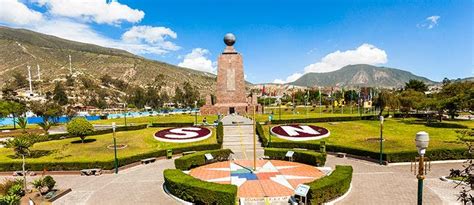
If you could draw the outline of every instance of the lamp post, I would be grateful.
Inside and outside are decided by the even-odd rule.
[[[418,180],[418,191],[417,204],[420,205],[422,204],[423,186],[423,181],[425,177],[424,156],[429,143],[429,134],[423,131],[416,133],[416,137],[415,140],[417,149],[420,156],[419,157],[419,165],[417,178]]]
[[[277,102],[279,106],[279,120],[281,120],[281,102],[282,104],[280,97],[279,99],[278,97]]]
[[[256,171],[256,137],[255,133],[256,129],[256,106],[254,103],[253,108],[253,152],[254,150],[253,155],[253,170]]]
[[[118,174],[118,163],[117,152],[116,139],[115,135],[116,123],[114,122],[112,122],[113,137],[114,149],[114,162],[115,174]]]
[[[127,103],[124,103],[124,113],[125,111],[124,116],[124,124],[126,128],[127,125]]]
[[[195,121],[194,125],[197,125],[197,101],[194,101],[194,105],[195,105],[194,109],[195,115]]]
[[[383,163],[383,127],[384,117],[382,116],[380,116],[380,153],[379,164],[382,165]]]

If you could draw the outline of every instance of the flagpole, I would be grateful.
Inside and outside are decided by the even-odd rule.
[[[321,88],[319,87],[318,86],[319,90],[319,103],[320,101],[319,107],[320,111],[320,115],[322,115],[322,101]]]

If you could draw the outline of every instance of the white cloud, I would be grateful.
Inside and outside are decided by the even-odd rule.
[[[192,69],[211,73],[215,73],[216,71],[216,63],[211,61],[207,57],[210,53],[207,49],[199,48],[194,48],[191,53],[186,54],[182,62],[179,63],[178,66],[184,67]]]
[[[369,44],[365,43],[353,50],[339,51],[339,50],[328,54],[325,56],[318,62],[309,65],[304,68],[304,73],[295,73],[287,77],[286,80],[276,79],[273,83],[287,83],[292,82],[296,80],[304,74],[312,72],[317,73],[321,73],[334,71],[348,65],[359,64],[371,64],[369,65],[385,64],[387,61],[387,55],[385,51],[376,47],[376,46]]]
[[[96,21],[101,22],[117,23],[123,20],[134,21],[131,17],[125,15],[126,9],[121,12],[116,11],[124,16],[111,18],[117,13],[114,9],[119,3],[114,1],[110,3],[108,12],[113,13],[105,17],[101,17],[102,14],[90,15],[94,12],[88,11],[84,7],[75,9],[69,16],[64,17],[57,11],[53,11],[54,6],[60,6],[61,0],[39,0],[35,1],[41,6],[45,6],[48,10],[44,13],[40,13],[27,7],[24,3],[16,0],[0,0],[2,4],[0,8],[0,24],[4,24],[16,27],[24,28],[56,36],[70,40],[126,50],[135,54],[152,54],[161,55],[181,48],[169,40],[172,39],[177,39],[177,34],[169,28],[162,27],[140,26],[134,26],[123,34],[122,39],[114,39],[101,34],[92,28],[88,22],[69,17],[76,15],[78,11],[83,11],[82,17],[89,17]],[[99,5],[105,4],[105,0],[101,3],[94,0],[86,0],[84,4],[88,5],[92,3]],[[83,1],[72,0],[64,4],[70,5],[75,4],[79,4]],[[124,6],[129,8],[123,4],[120,8]]]
[[[427,17],[422,23],[417,24],[417,27],[422,28],[431,29],[438,25],[438,22],[441,17],[437,15]]]
[[[143,18],[145,14],[143,11],[137,9],[133,9],[127,6],[116,1],[113,1],[109,3],[105,0],[35,0],[39,5],[47,7],[49,13],[54,16],[66,17],[88,21],[92,21],[101,24],[118,24],[122,22],[128,22],[135,23],[140,22]]]
[[[0,3],[1,3],[0,10],[0,22],[3,23],[7,24],[24,25],[30,24],[38,22],[42,20],[42,14],[38,12],[28,8],[25,4],[22,3],[17,0],[2,0]]]
[[[122,35],[122,39],[126,42],[133,43],[141,43],[141,42],[150,44],[155,45],[163,49],[168,50],[177,50],[180,48],[171,42],[166,40],[167,38],[175,39],[177,38],[177,34],[169,28],[163,27],[141,26],[134,26],[129,30]]]
[[[274,80],[273,83],[282,84],[296,81],[298,79],[302,76],[304,75],[301,73],[295,73],[291,75],[286,78],[285,80],[277,79]]]

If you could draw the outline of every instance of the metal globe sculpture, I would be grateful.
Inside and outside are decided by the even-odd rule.
[[[233,36],[235,35],[231,33],[227,33],[224,37],[224,41],[227,46],[233,46],[236,40],[235,36]]]

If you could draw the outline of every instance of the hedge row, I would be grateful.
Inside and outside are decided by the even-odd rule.
[[[336,169],[328,176],[321,178],[306,184],[310,186],[308,194],[308,198],[311,204],[321,204],[335,199],[345,194],[349,190],[352,178],[353,167],[347,166],[336,165]]]
[[[164,172],[165,186],[168,191],[173,195],[183,200],[197,204],[231,205],[236,204],[237,192],[237,186],[228,184],[220,184],[216,183],[208,182],[195,178],[184,173],[180,170],[176,169],[165,169]]]
[[[215,160],[212,162],[219,161],[226,161],[233,152],[229,149],[218,149],[216,150],[209,150],[198,152],[180,157],[180,158],[174,160],[175,166],[176,168],[182,170],[188,170],[208,163],[210,163],[206,161],[205,154],[210,153],[213,157]]]
[[[324,165],[326,161],[326,154],[324,153],[317,152],[310,150],[293,150],[289,149],[269,148],[265,148],[264,151],[264,155],[269,157],[272,159],[281,160],[285,160],[286,158],[285,156],[288,151],[294,151],[293,160],[293,161],[297,162],[314,166],[324,166]]]
[[[195,124],[192,122],[169,122],[167,123],[152,123],[150,127],[185,127],[192,126]]]
[[[102,169],[109,170],[114,168],[114,159],[107,161],[99,161],[77,162],[26,162],[26,170],[37,171],[41,171],[45,169],[50,171],[73,170],[78,170],[92,168],[98,168]],[[154,151],[148,152],[126,157],[120,157],[120,153],[118,158],[119,166],[122,166],[136,162],[138,162],[143,159],[154,157],[159,157],[166,156],[166,150],[158,150]],[[177,148],[171,149],[173,150],[173,154],[177,154],[188,151],[197,151],[218,149],[220,148],[220,144],[204,144],[202,145],[196,145],[187,147]],[[16,161],[14,162],[0,162],[0,171],[16,171],[22,169],[22,161]]]
[[[219,122],[216,129],[216,137],[217,143],[222,145],[223,144],[224,132],[223,123],[221,122]]]
[[[291,149],[296,148],[301,148],[319,151],[320,147],[319,143],[302,142],[292,141],[274,142],[268,143],[268,136],[264,133],[263,128],[259,123],[257,123],[256,132],[261,142],[264,147],[283,148]],[[464,159],[468,158],[469,156],[468,150],[463,148],[451,148],[447,147],[442,149],[428,149],[426,155],[431,160],[441,160]],[[380,153],[376,151],[372,151],[356,148],[345,146],[337,145],[326,143],[326,151],[331,152],[341,152],[358,156],[365,157],[377,160],[380,157]],[[418,154],[416,150],[411,151],[386,152],[382,154],[382,158],[389,162],[408,162],[413,160]]]
[[[116,128],[116,132],[138,130],[147,128],[147,124],[139,124],[137,125],[121,126]],[[59,133],[57,134],[52,134],[48,135],[48,137],[41,141],[61,140],[60,139],[68,138],[72,138],[73,137],[69,136],[69,133]],[[110,129],[98,130],[96,130],[91,134],[89,136],[97,135],[108,134],[113,132],[113,130],[111,127]]]
[[[346,121],[365,120],[372,120],[377,118],[379,116],[375,116],[371,115],[372,116],[348,116],[334,117],[314,118],[308,118],[292,119],[272,120],[272,124],[282,124],[301,123],[309,123],[328,122]]]

